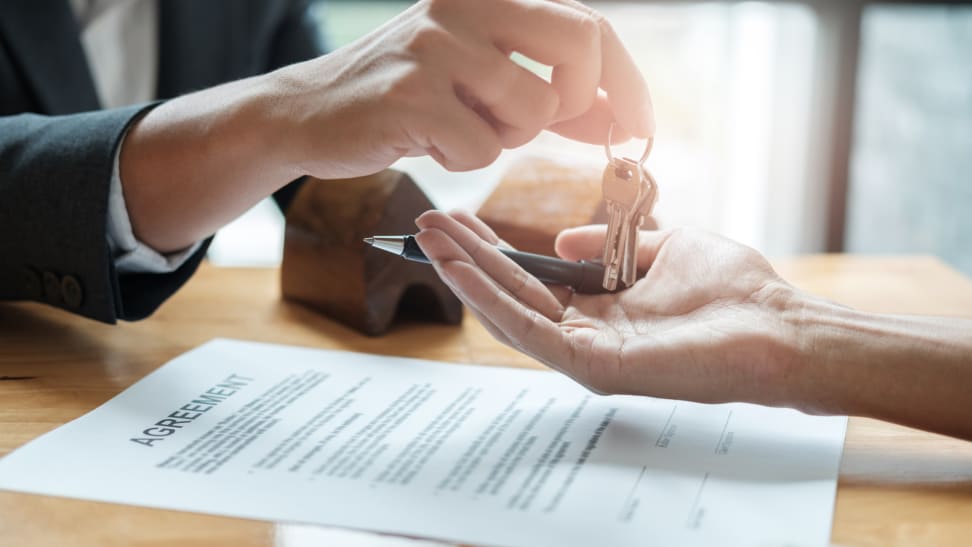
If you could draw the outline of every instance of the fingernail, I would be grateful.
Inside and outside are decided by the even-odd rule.
[[[420,228],[424,228],[427,223],[427,217],[430,211],[425,211],[416,218],[415,221],[416,226]]]
[[[424,230],[426,229],[420,227],[420,230],[413,235],[415,241],[424,252],[425,250],[423,243],[429,233]],[[432,261],[432,256],[428,258]]]

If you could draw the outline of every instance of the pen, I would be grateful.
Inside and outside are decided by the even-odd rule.
[[[499,251],[507,256],[531,274],[544,283],[569,286],[576,292],[582,294],[601,294],[609,292],[601,286],[605,268],[599,264],[585,261],[573,262],[542,255],[500,248]],[[430,263],[412,235],[376,235],[376,236],[364,238],[364,242],[374,247],[399,256],[407,260],[425,263]]]

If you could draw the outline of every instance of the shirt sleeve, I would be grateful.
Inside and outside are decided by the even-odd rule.
[[[119,165],[120,151],[124,142],[124,136],[121,144],[116,149],[113,164],[108,201],[107,238],[114,265],[118,273],[170,273],[179,269],[199,248],[202,242],[197,242],[185,249],[169,253],[161,253],[136,238],[132,228],[122,188]]]

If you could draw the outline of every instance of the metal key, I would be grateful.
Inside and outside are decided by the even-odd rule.
[[[610,146],[613,123],[609,128],[608,136],[605,146],[608,163],[602,183],[602,190],[609,214],[608,230],[603,252],[603,262],[605,266],[603,285],[606,290],[614,291],[618,289],[619,281],[625,289],[635,283],[637,272],[638,232],[645,219],[651,212],[657,199],[657,186],[653,177],[643,166],[652,148],[653,139],[649,138],[644,152],[639,162],[626,158],[614,158],[611,153]],[[622,185],[619,181],[623,181],[630,184]],[[630,195],[635,190],[635,196]]]
[[[641,190],[637,201],[628,213],[630,225],[625,243],[627,246],[623,256],[621,272],[621,282],[625,287],[629,287],[637,281],[637,271],[638,237],[641,227],[646,219],[651,213],[657,200],[657,185],[651,173],[644,166],[639,165],[641,184]]]
[[[630,236],[631,221],[629,214],[637,204],[642,189],[639,166],[631,160],[623,159],[613,159],[605,169],[602,180],[602,196],[605,201],[608,215],[608,228],[602,258],[605,269],[603,284],[604,288],[611,291],[616,290],[621,274]]]

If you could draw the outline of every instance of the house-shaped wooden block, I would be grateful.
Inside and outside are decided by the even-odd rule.
[[[288,209],[282,267],[282,293],[285,298],[303,303],[338,321],[370,335],[380,335],[388,330],[397,314],[406,312],[410,318],[455,324],[462,321],[462,304],[440,280],[431,266],[408,261],[364,244],[363,238],[378,235],[412,234],[417,230],[413,219],[434,205],[408,175],[394,170],[386,170],[367,177],[338,180],[307,179]]]

